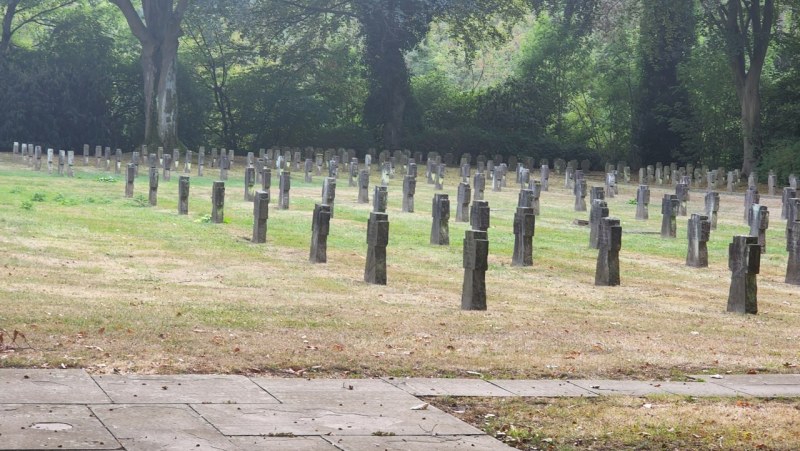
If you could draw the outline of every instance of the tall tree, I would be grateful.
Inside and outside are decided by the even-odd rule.
[[[652,164],[661,161],[667,161],[680,154],[683,147],[683,136],[672,125],[677,120],[684,120],[690,116],[688,92],[681,84],[678,77],[678,67],[689,58],[691,47],[695,40],[693,0],[674,0],[667,2],[660,0],[643,0],[640,27],[639,48],[641,63],[641,84],[637,118],[636,143],[638,148],[633,156],[635,165]]]
[[[133,34],[141,43],[141,61],[144,85],[145,119],[145,143],[149,145],[159,145],[169,149],[179,147],[178,132],[177,55],[180,35],[182,35],[181,22],[188,7],[188,0],[178,0],[176,5],[173,0],[141,0],[143,17],[139,15],[130,0],[108,0],[118,7],[123,14]]]
[[[742,172],[748,174],[754,170],[757,157],[762,147],[761,126],[761,99],[760,82],[767,53],[772,36],[776,10],[775,0],[729,0],[722,2],[718,0],[702,0],[702,4],[708,21],[724,40],[728,64],[733,77],[735,91],[741,106],[741,124],[743,141]]]

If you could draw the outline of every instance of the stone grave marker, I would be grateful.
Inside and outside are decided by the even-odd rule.
[[[468,182],[461,182],[458,187],[457,198],[457,203],[456,222],[469,222],[469,211],[471,199],[471,188]]]
[[[446,171],[446,164],[440,164],[436,167],[435,182],[435,190],[442,190]]]
[[[727,312],[751,314],[757,314],[757,275],[760,271],[761,248],[757,237],[736,235],[729,245],[729,268],[732,273],[727,306]]]
[[[191,150],[186,150],[185,156],[184,167],[184,174],[191,174],[191,167],[193,156],[193,154]]]
[[[542,164],[540,171],[540,175],[541,189],[543,191],[549,191],[549,183],[550,169],[547,164]]]
[[[157,206],[157,194],[159,178],[158,169],[154,167],[149,167],[149,202],[151,206]]]
[[[620,285],[620,275],[619,254],[621,247],[622,228],[619,219],[607,217],[602,219],[601,225],[599,231],[599,249],[596,267],[595,282],[595,286],[616,286]]]
[[[639,185],[636,198],[637,204],[636,214],[635,218],[638,220],[649,220],[649,214],[650,190],[648,185]]]
[[[575,188],[573,189],[574,197],[575,195],[574,211],[587,211],[585,198],[587,187],[586,180],[582,179],[583,180],[576,180],[575,184]]]
[[[131,163],[127,165],[126,177],[125,198],[132,198],[134,193],[134,185],[136,174],[136,168],[134,164]]]
[[[102,151],[102,146],[96,144],[95,149],[95,167],[96,169],[100,169],[101,165],[102,155],[103,149]]]
[[[181,215],[188,215],[189,192],[190,190],[190,180],[189,176],[179,176],[179,191],[178,214]]]
[[[329,205],[316,204],[314,210],[312,221],[312,235],[309,260],[313,263],[327,263],[327,239],[330,229],[331,209]]]
[[[797,190],[790,187],[784,187],[782,195],[782,200],[781,219],[784,220],[788,218],[787,211],[790,203],[789,200],[797,197]]]
[[[449,245],[449,226],[448,222],[450,217],[450,207],[449,196],[446,194],[435,194],[433,198],[432,209],[432,226],[431,231],[430,244],[435,245]]]
[[[83,152],[84,166],[88,166],[89,165],[90,147],[88,144],[84,144],[83,147]],[[142,146],[145,147],[146,149],[146,146]]]
[[[70,149],[67,153],[67,176],[69,177],[73,177],[74,175],[74,158],[75,160],[74,151]]]
[[[542,184],[538,181],[533,181],[529,184],[528,188],[531,192],[531,205],[530,205],[533,210],[535,216],[540,216],[540,200],[542,189]]]
[[[461,306],[462,310],[487,310],[486,297],[485,273],[488,268],[488,249],[489,245],[487,232],[476,230],[466,230],[463,245],[463,257],[464,277],[462,287],[462,301]]]
[[[605,180],[605,192],[606,198],[613,198],[617,192],[617,188],[616,175],[614,172],[607,172]]]
[[[486,175],[482,172],[476,172],[473,178],[474,195],[473,196],[474,200],[484,200],[484,195],[486,183]]]
[[[223,223],[224,217],[225,187],[224,181],[215,181],[212,185],[212,203],[211,222],[217,224]]]
[[[53,172],[54,149],[48,147],[47,151],[47,155],[46,159],[47,159],[48,174],[52,174]]]
[[[662,201],[662,217],[661,238],[676,238],[677,234],[677,217],[680,203],[676,195],[664,194]]]
[[[218,164],[218,151],[216,148],[212,148],[211,151],[211,168],[215,168]]]
[[[34,164],[34,168],[37,172],[41,170],[42,162],[42,150],[41,146],[34,146],[34,153],[35,159]]]
[[[227,152],[223,149],[220,154],[219,164],[218,164],[220,171],[220,180],[225,182],[228,178],[228,173],[231,167],[230,157]]]
[[[359,165],[357,157],[350,160],[349,168],[348,187],[357,187],[358,185],[357,180],[358,182]]]
[[[334,209],[336,190],[336,178],[328,177],[323,180],[322,193],[322,204],[330,206],[330,217],[333,219],[335,207]]]
[[[758,242],[761,247],[761,252],[762,254],[766,253],[766,244],[765,237],[769,224],[769,212],[766,206],[757,204],[753,204],[751,207],[750,214],[748,218],[748,223],[750,227],[750,236],[755,236],[758,238]]]
[[[381,213],[385,213],[388,205],[388,187],[382,186],[375,186],[373,196],[373,212]]]
[[[490,224],[490,209],[488,201],[482,200],[484,201],[473,201],[470,211],[470,225],[473,230],[488,231]]]
[[[244,201],[248,201],[250,202],[254,201],[254,192],[256,180],[255,172],[255,168],[251,166],[245,167],[244,178]]]
[[[787,243],[788,257],[785,283],[793,285],[800,285],[800,220],[795,220],[793,225],[789,229],[789,234],[787,237]]]
[[[266,242],[267,227],[267,223],[269,215],[269,206],[270,196],[268,191],[259,190],[255,192],[254,209],[254,221],[252,241],[254,243],[260,244]]]
[[[719,193],[713,191],[705,194],[705,215],[709,218],[711,230],[716,230],[717,226],[717,222],[718,214],[720,203],[720,198]]]
[[[707,215],[692,214],[688,222],[687,232],[688,242],[688,250],[687,254],[686,265],[692,267],[708,267],[708,254],[707,243],[710,239],[711,223]]]
[[[279,201],[278,208],[281,210],[285,210],[289,209],[290,198],[291,178],[291,173],[288,171],[282,171],[279,177]],[[330,215],[330,211],[328,211],[328,218]]]
[[[503,174],[502,167],[495,165],[493,173],[493,179],[492,192],[502,192],[502,184]]]
[[[403,183],[403,192],[402,211],[412,213],[414,212],[414,199],[416,188],[416,177],[411,175],[405,175]]]
[[[312,175],[313,167],[312,160],[310,159],[305,159],[304,162],[304,182],[307,183],[312,183],[313,181]]]
[[[199,149],[198,154],[198,171],[197,176],[202,177],[203,176],[205,160],[205,149],[202,145]]]
[[[369,203],[369,196],[368,189],[369,191],[370,174],[367,169],[364,169],[359,172],[358,184],[359,186],[358,203]]]
[[[679,183],[675,188],[675,195],[679,202],[679,209],[678,214],[681,216],[687,216],[687,205],[689,189],[689,185],[685,183]]]
[[[179,157],[180,159],[180,153],[179,149],[173,149],[171,162],[171,166],[172,170],[179,171],[180,167],[180,162]]]
[[[732,193],[734,190],[734,172],[730,170],[727,174],[727,192]]]
[[[116,149],[115,152],[115,174],[120,174],[121,172],[122,158],[122,150],[120,149]]]
[[[768,175],[768,195],[773,196],[775,195],[775,190],[777,182],[777,177],[773,171],[770,171]]]
[[[796,190],[798,189],[797,176],[794,174],[790,174],[788,178],[789,187],[790,187]]]
[[[263,171],[261,181],[261,185],[262,191],[270,192],[271,184],[271,169],[267,167],[265,167]]]
[[[370,284],[383,285],[387,285],[387,268],[386,270],[387,256],[386,251],[389,239],[389,224],[388,215],[384,212],[374,211],[370,213],[367,228],[367,252],[364,276],[365,282]],[[381,188],[385,190],[386,187],[376,187],[375,199],[380,197],[378,193]]]
[[[609,210],[607,202],[602,199],[594,199],[591,204],[591,208],[589,217],[590,233],[589,242],[590,248],[599,249],[600,234],[600,230],[602,226],[603,219],[609,217]]]
[[[755,187],[748,187],[744,197],[744,219],[749,225],[749,221],[752,205],[760,203],[760,195]]]
[[[170,181],[171,176],[172,164],[172,160],[171,162],[172,156],[169,154],[164,154],[163,159],[163,175],[164,181]]]
[[[512,258],[512,266],[532,266],[532,240],[535,233],[535,215],[532,207],[533,201],[533,191],[522,189],[519,194],[518,205],[514,216],[513,225],[513,232],[515,236],[513,253]]]

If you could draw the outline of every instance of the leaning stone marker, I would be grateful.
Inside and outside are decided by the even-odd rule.
[[[214,181],[212,187],[212,203],[211,222],[217,224],[223,223],[224,217],[225,186],[224,181]]]
[[[432,208],[432,225],[430,241],[431,245],[449,245],[449,227],[450,207],[449,196],[446,194],[435,194],[433,199]]]
[[[754,236],[758,238],[758,242],[761,248],[761,252],[762,254],[766,253],[766,244],[765,237],[769,224],[769,212],[767,207],[759,204],[754,204],[751,208],[748,220],[750,227],[750,236]]]
[[[326,205],[316,204],[312,219],[312,235],[309,260],[313,263],[327,263],[327,238],[329,233],[331,213],[330,206]]]
[[[488,268],[488,251],[489,245],[487,232],[476,230],[466,230],[463,245],[463,258],[464,276],[462,288],[462,301],[461,306],[462,310],[487,310],[486,293],[485,274]]]
[[[266,242],[267,226],[269,203],[269,191],[256,191],[254,203],[254,221],[252,242],[258,244]]]
[[[188,215],[189,189],[190,191],[190,178],[187,176],[179,176],[179,191],[178,214],[181,215]]]
[[[733,242],[729,244],[729,268],[732,272],[731,282],[727,306],[727,312],[757,314],[757,282],[756,277],[760,270],[760,261],[761,251],[757,237],[749,236],[733,236]]]
[[[620,220],[615,218],[603,218],[600,229],[599,249],[596,267],[595,286],[616,286],[620,285],[619,253],[621,249],[622,228],[620,224]]]
[[[676,195],[665,194],[662,200],[662,217],[661,238],[675,238],[677,231],[677,224],[676,220],[680,203],[679,202]]]
[[[368,221],[367,234],[367,245],[368,245],[364,277],[365,282],[372,284],[383,285],[387,285],[386,257],[386,253],[389,237],[389,222],[387,214],[380,212],[372,212]]]
[[[707,243],[710,238],[711,222],[706,215],[692,214],[688,222],[687,232],[688,240],[688,250],[687,254],[686,265],[692,267],[708,267],[708,254]]]

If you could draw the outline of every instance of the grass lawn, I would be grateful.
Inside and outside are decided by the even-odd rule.
[[[188,217],[177,215],[178,171],[160,184],[158,207],[147,207],[147,171],[137,178],[134,199],[124,198],[124,178],[78,164],[74,179],[33,171],[7,153],[0,156],[0,322],[5,346],[0,362],[5,367],[81,367],[93,372],[181,373],[186,372],[298,374],[325,376],[463,376],[474,370],[488,377],[682,378],[686,374],[709,372],[795,372],[800,356],[800,287],[785,285],[784,222],[779,220],[780,197],[761,196],[773,215],[759,277],[759,315],[749,316],[725,313],[730,274],[727,265],[727,247],[733,235],[749,232],[742,218],[743,194],[722,194],[719,226],[709,241],[710,269],[685,267],[687,217],[679,217],[678,239],[659,238],[661,187],[653,187],[649,221],[635,221],[635,185],[621,185],[619,196],[609,200],[611,214],[622,220],[621,287],[594,287],[596,251],[588,248],[588,228],[572,225],[574,218],[587,219],[589,213],[573,211],[573,197],[553,173],[550,191],[541,193],[542,215],[537,218],[533,268],[512,268],[512,220],[518,192],[512,181],[503,192],[485,192],[492,210],[487,312],[461,312],[462,244],[466,224],[450,222],[450,247],[429,246],[432,187],[419,177],[415,214],[401,213],[402,176],[391,181],[389,189],[390,244],[388,250],[388,287],[363,283],[369,205],[357,204],[357,190],[340,177],[328,246],[328,264],[308,263],[312,209],[321,197],[321,177],[306,185],[301,174],[293,174],[290,210],[270,209],[267,244],[251,244],[252,204],[243,201],[243,160],[238,160],[226,187],[225,224],[209,224],[210,189],[218,170],[206,167],[206,177],[192,177]],[[456,169],[450,169],[444,186],[455,209]],[[688,212],[702,211],[703,192],[694,190]],[[277,176],[273,174],[272,207],[277,204]],[[15,330],[25,335],[8,347]],[[379,182],[379,173],[373,169],[372,183]],[[600,185],[599,173],[588,184]]]

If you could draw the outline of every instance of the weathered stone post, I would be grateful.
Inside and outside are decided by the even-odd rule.
[[[466,230],[463,245],[463,257],[464,277],[462,287],[462,301],[461,306],[462,310],[487,310],[486,293],[485,274],[488,268],[488,249],[489,245],[487,232],[478,230]]]
[[[442,163],[437,166],[436,169],[435,186],[435,190],[442,190],[446,171],[446,165]]]
[[[327,205],[316,204],[312,219],[312,237],[310,251],[310,261],[313,263],[327,263],[327,239],[330,229],[331,207]]]
[[[333,219],[335,207],[334,209],[336,190],[336,179],[332,177],[328,177],[324,179],[322,189],[322,204],[330,206],[330,217]]]
[[[787,220],[785,233],[786,241],[786,250],[788,251],[790,247],[790,239],[793,230],[796,226],[796,221],[800,221],[800,198],[792,198],[788,200],[787,211]]]
[[[797,190],[798,188],[798,177],[794,174],[790,174],[788,178],[789,186],[793,189]]]
[[[602,219],[599,235],[599,250],[596,268],[595,283],[596,286],[616,286],[620,285],[619,253],[621,249],[622,228],[619,219],[607,217]]]
[[[744,220],[749,223],[750,212],[752,207],[752,205],[760,203],[760,195],[755,187],[749,187],[745,193],[744,202]]]
[[[734,236],[732,241],[729,245],[729,268],[732,272],[731,282],[727,306],[727,312],[757,314],[757,275],[760,271],[760,263],[761,249],[756,236]]]
[[[364,277],[365,282],[372,284],[387,285],[386,257],[387,259],[386,251],[389,239],[389,224],[388,215],[383,212],[373,211],[370,215],[367,230],[367,246],[368,244]],[[375,199],[380,198],[379,189],[384,187],[375,187],[376,191],[375,195]]]
[[[75,155],[73,150],[69,150],[67,153],[67,176],[69,177],[73,177],[74,175],[74,163]]]
[[[681,216],[687,216],[687,205],[689,189],[689,185],[685,183],[679,183],[675,188],[676,194],[675,194],[679,202],[679,207],[678,214]]]
[[[688,222],[687,232],[688,242],[688,250],[687,254],[686,265],[692,267],[708,267],[708,256],[707,243],[710,239],[711,223],[707,215],[692,214]]]
[[[469,207],[471,200],[471,188],[468,182],[461,182],[458,187],[457,198],[457,203],[456,222],[469,222]]]
[[[181,215],[188,215],[189,194],[190,188],[190,180],[189,176],[179,176],[179,191],[178,214]]]
[[[184,173],[187,174],[191,174],[191,169],[192,159],[193,155],[191,150],[186,150],[185,156],[184,167]]]
[[[388,205],[388,188],[384,186],[375,186],[373,196],[373,212],[380,213],[385,213]]]
[[[601,199],[596,199],[592,201],[589,219],[590,227],[590,235],[589,240],[590,248],[597,249],[599,248],[600,235],[603,219],[609,216],[609,209],[606,201]]]
[[[519,194],[518,206],[515,213],[513,223],[513,231],[515,236],[512,260],[512,266],[532,266],[532,240],[535,233],[535,214],[532,206],[533,202],[533,190],[521,190]]]
[[[83,147],[83,152],[84,166],[88,166],[89,164],[90,151],[90,147],[88,144],[84,144]]]
[[[675,238],[677,231],[677,223],[676,219],[680,203],[676,195],[665,194],[662,200],[662,217],[661,238]]]
[[[758,238],[758,242],[761,248],[761,252],[762,254],[766,253],[765,233],[769,225],[769,212],[767,207],[759,204],[754,204],[751,208],[748,223],[750,226],[750,236],[754,236]]]
[[[637,206],[635,219],[640,220],[649,220],[649,214],[650,190],[648,185],[639,185],[636,198],[637,202]]]
[[[720,203],[720,198],[719,193],[713,191],[709,192],[705,195],[705,212],[707,217],[709,218],[711,230],[716,230],[717,226],[717,222],[718,214]]]
[[[795,220],[791,228],[789,228],[789,234],[787,238],[788,261],[785,281],[787,284],[800,285],[800,220]]]
[[[100,169],[101,162],[102,156],[102,146],[98,145],[96,145],[95,150],[95,168]]]
[[[580,180],[576,180],[573,191],[575,199],[574,211],[587,211],[585,199],[587,188],[586,179],[582,179]]]
[[[490,224],[490,209],[488,201],[473,201],[470,212],[470,225],[473,230],[484,231],[488,231]]]
[[[268,191],[256,191],[254,203],[254,221],[252,241],[254,243],[260,244],[266,242],[267,225],[270,195]]]
[[[272,170],[267,167],[265,167],[262,174],[261,181],[261,186],[263,191],[270,192],[271,184],[271,171]]]
[[[449,245],[449,227],[450,207],[449,196],[446,194],[435,194],[433,198],[432,209],[432,224],[430,244],[435,245]]]
[[[348,178],[348,187],[358,187],[358,182],[359,164],[357,158],[352,158],[349,165]]]
[[[53,165],[54,149],[48,147],[47,152],[47,162],[48,174],[52,174],[53,172]]]
[[[172,155],[168,154],[163,154],[163,176],[165,181],[169,181],[171,177],[172,163]]]
[[[313,179],[312,175],[313,167],[312,161],[310,158],[306,158],[304,162],[304,182],[307,183],[312,183]]]
[[[211,222],[217,224],[223,223],[224,217],[225,186],[224,181],[214,181],[212,187],[212,203]]]
[[[41,170],[42,162],[42,150],[41,146],[35,146],[34,149],[34,158],[35,156],[34,164],[34,168],[37,172]]]
[[[177,171],[180,169],[179,165],[180,151],[177,149],[173,149],[172,157],[171,160],[172,170]]]
[[[212,148],[211,151],[211,167],[212,169],[218,166],[219,158],[218,154],[218,150],[216,148]]]
[[[541,212],[540,211],[540,200],[542,189],[541,182],[533,180],[529,183],[528,188],[531,192],[531,202],[530,206],[533,210],[534,216],[539,216]]]
[[[228,178],[228,173],[231,166],[229,156],[227,152],[223,150],[220,154],[219,160],[220,178],[221,181],[226,181]]]
[[[149,202],[151,206],[157,206],[157,194],[159,178],[158,169],[150,166],[149,171]]]
[[[134,164],[130,163],[127,167],[126,177],[125,198],[132,198],[134,193],[134,184],[136,172],[136,168]]]
[[[291,182],[291,173],[288,171],[284,171],[280,173],[279,182],[279,210],[285,210],[289,209],[290,194]]]
[[[473,200],[484,200],[484,195],[486,184],[486,178],[485,173],[481,172],[476,172],[473,178],[474,193]]]
[[[244,201],[254,201],[255,173],[255,167],[246,167],[244,175]]]
[[[405,175],[403,183],[403,194],[402,211],[412,213],[414,212],[414,199],[417,181],[415,176],[409,175]]]
[[[777,178],[774,172],[770,171],[768,175],[768,195],[773,196],[775,195],[775,189],[777,182]]]
[[[368,191],[369,187],[369,178],[370,174],[367,169],[364,169],[359,172],[358,181],[359,192],[358,193],[358,203],[369,203],[369,195]]]

